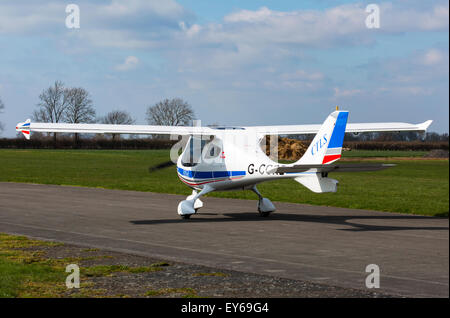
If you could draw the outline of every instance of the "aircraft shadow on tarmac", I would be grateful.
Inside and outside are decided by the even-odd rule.
[[[184,220],[176,218],[170,219],[134,220],[129,222],[136,225],[148,225],[169,224],[204,223],[229,222],[249,221],[252,222],[269,222],[276,221],[299,222],[310,222],[328,224],[332,224],[348,226],[352,226],[352,228],[344,228],[336,230],[351,231],[388,231],[411,230],[444,230],[448,231],[450,227],[436,226],[413,226],[409,225],[401,226],[378,225],[355,223],[350,222],[353,219],[363,223],[365,219],[369,221],[376,220],[384,220],[387,224],[391,220],[420,221],[418,220],[442,219],[424,216],[400,215],[372,216],[336,215],[338,216],[326,215],[315,215],[274,213],[268,217],[261,217],[253,212],[249,213],[230,213],[226,214],[212,213],[198,213],[188,220]],[[201,217],[203,216],[219,216],[217,217]]]

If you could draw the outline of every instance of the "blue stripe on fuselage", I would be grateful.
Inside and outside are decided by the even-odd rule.
[[[177,170],[180,175],[195,179],[206,179],[227,177],[236,176],[245,176],[247,172],[243,171],[195,171],[185,170],[179,167],[178,166]]]

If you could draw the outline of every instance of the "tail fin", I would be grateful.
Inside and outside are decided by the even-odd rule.
[[[321,127],[319,131],[313,140],[305,153],[295,164],[329,164],[341,158],[342,147],[348,118],[348,111],[335,111],[330,114]]]

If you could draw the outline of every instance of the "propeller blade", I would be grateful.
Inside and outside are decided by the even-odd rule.
[[[149,167],[149,171],[150,173],[155,172],[162,169],[175,165],[176,164],[171,161],[167,161],[152,167]]]

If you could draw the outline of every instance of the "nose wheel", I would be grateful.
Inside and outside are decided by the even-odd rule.
[[[203,207],[203,202],[198,198],[201,196],[212,191],[213,191],[213,189],[207,185],[198,194],[194,189],[191,195],[186,198],[186,200],[181,201],[178,206],[178,213],[182,219],[188,219],[194,214],[202,207]]]

